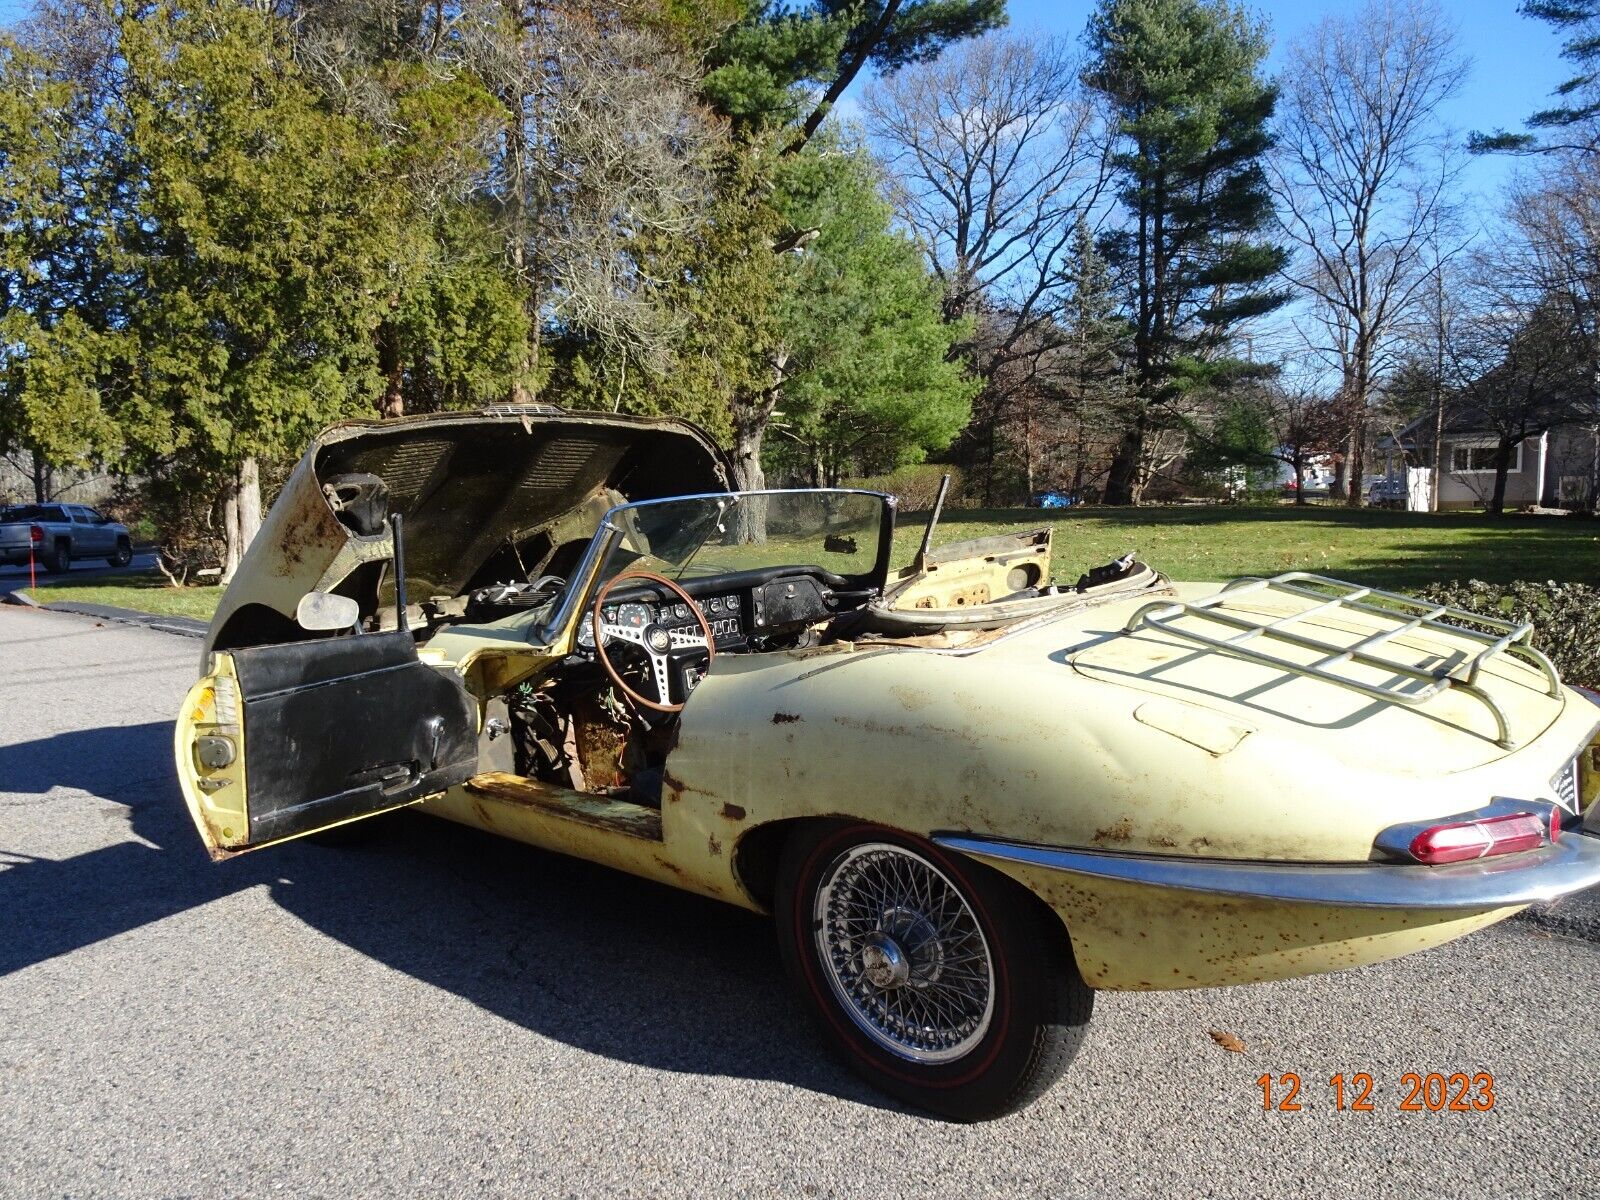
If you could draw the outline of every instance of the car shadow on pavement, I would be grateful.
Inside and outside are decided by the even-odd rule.
[[[14,846],[0,846],[0,910],[8,926],[0,938],[0,976],[77,950],[249,888],[266,885],[277,902],[308,925],[364,955],[546,1037],[606,1057],[684,1073],[771,1079],[879,1107],[898,1109],[833,1062],[788,995],[769,922],[739,909],[412,812],[374,818],[370,844],[338,848],[300,841],[215,865],[207,858],[184,810],[170,763],[171,722],[78,731],[0,749],[0,786],[22,804],[83,805],[128,822],[128,838],[61,860],[42,859]],[[248,930],[217,930],[219,936],[248,937]]]

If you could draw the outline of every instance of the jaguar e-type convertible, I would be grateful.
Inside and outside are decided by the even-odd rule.
[[[1525,626],[1304,573],[1214,585],[1177,583],[1132,557],[1053,572],[1051,534],[1042,529],[938,547],[932,519],[897,540],[892,496],[849,489],[737,491],[711,439],[682,421],[514,407],[334,426],[318,438],[292,474],[221,601],[174,738],[184,800],[215,859],[416,805],[436,816],[773,915],[788,974],[825,1040],[884,1092],[954,1120],[990,1118],[1030,1102],[1065,1070],[1085,1034],[1095,989],[1178,989],[1267,981],[1368,964],[1437,945],[1600,880],[1600,699],[1563,685]]]

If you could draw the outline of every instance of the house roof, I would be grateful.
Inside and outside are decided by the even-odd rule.
[[[1496,432],[1487,419],[1482,406],[1458,401],[1459,407],[1447,410],[1443,430],[1445,436],[1496,436]],[[1414,448],[1421,442],[1431,442],[1435,419],[1435,410],[1430,408],[1401,429],[1397,435],[1381,437],[1377,444],[1380,449]],[[1535,436],[1566,422],[1555,419],[1530,422],[1528,436]]]

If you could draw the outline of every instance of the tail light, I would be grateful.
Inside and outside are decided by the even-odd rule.
[[[32,525],[30,531],[31,542],[38,544],[43,542],[45,538],[45,531],[40,525]]]
[[[1423,864],[1438,865],[1534,850],[1558,840],[1560,835],[1559,810],[1553,810],[1548,820],[1535,813],[1523,812],[1485,818],[1480,820],[1442,824],[1425,829],[1413,838],[1409,847],[1412,857]]]

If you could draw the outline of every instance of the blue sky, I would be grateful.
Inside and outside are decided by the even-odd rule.
[[[1519,15],[1516,0],[1457,0],[1443,5],[1459,32],[1460,48],[1472,63],[1472,70],[1459,94],[1442,115],[1460,133],[1495,128],[1520,129],[1524,117],[1549,105],[1550,92],[1571,73],[1558,55],[1559,41],[1548,25]],[[1326,15],[1350,13],[1363,7],[1359,0],[1257,0],[1249,6],[1269,23],[1274,47],[1269,70],[1279,64],[1283,45]],[[1012,27],[1059,33],[1076,38],[1083,29],[1093,5],[1085,0],[1010,0]],[[1516,169],[1517,161],[1509,156],[1481,156],[1469,162],[1462,186],[1485,197],[1492,211],[1494,194]]]

